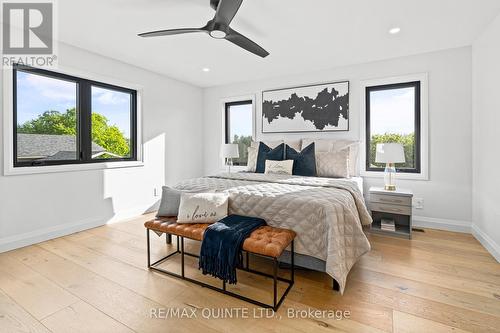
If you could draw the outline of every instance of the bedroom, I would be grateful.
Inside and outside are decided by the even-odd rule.
[[[216,40],[218,29],[208,24],[210,32],[143,38],[137,34],[158,30],[204,26],[213,19],[220,2],[205,0],[149,0],[139,4],[133,0],[40,1],[50,7],[22,7],[18,1],[2,1],[2,100],[0,202],[0,330],[53,332],[234,330],[305,331],[322,330],[412,332],[443,331],[497,331],[500,326],[500,230],[499,226],[496,125],[498,119],[497,78],[500,74],[500,2],[492,0],[383,1],[317,1],[313,8],[308,2],[224,1],[237,10],[229,26],[253,41],[250,52],[233,40]],[[276,312],[149,267],[145,222],[155,219],[162,200],[163,186],[200,191],[212,198],[226,192],[228,213],[263,219],[269,226],[295,232],[295,280]],[[238,283],[225,286],[229,291],[273,306],[273,279],[237,270]],[[265,173],[267,152],[278,153],[273,160],[306,159],[299,153],[307,147],[314,155],[315,177],[296,170],[288,176],[251,172],[256,165]],[[158,260],[184,242],[188,252],[200,252],[201,242],[176,235],[158,237],[150,227],[151,260]],[[385,174],[382,150],[377,157],[377,144],[397,142],[405,160]],[[339,101],[328,119],[293,112],[297,107],[315,113],[323,89]],[[201,274],[196,257],[185,256],[186,276],[219,287],[221,280]],[[255,269],[273,274],[273,261],[261,258],[258,246],[249,257]],[[291,277],[291,244],[287,243],[278,268],[279,277]],[[181,275],[181,258],[175,256],[161,266]],[[51,23],[50,39],[37,29]],[[278,282],[278,302],[288,283]],[[281,171],[290,169],[290,162],[274,163]],[[346,225],[357,237],[346,236]],[[335,165],[319,161],[333,157]],[[233,143],[238,134],[237,158]],[[49,52],[38,49],[49,44]],[[242,264],[248,264],[244,250]]]

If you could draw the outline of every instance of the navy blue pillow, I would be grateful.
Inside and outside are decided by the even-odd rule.
[[[287,145],[286,146],[285,158],[288,160],[290,159],[294,160],[293,167],[292,175],[309,176],[316,176],[317,174],[316,170],[315,151],[315,146],[314,142],[299,152],[292,148]]]
[[[265,160],[284,160],[285,144],[281,144],[276,147],[272,149],[260,141],[258,152],[256,168],[256,173],[264,173],[265,169]]]

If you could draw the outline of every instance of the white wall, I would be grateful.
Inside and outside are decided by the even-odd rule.
[[[202,172],[201,124],[202,110],[202,89],[190,85],[67,45],[61,44],[59,48],[59,64],[65,68],[73,68],[77,70],[143,86],[143,132],[145,165],[144,167],[16,176],[0,176],[0,252],[12,248],[119,219],[134,216],[149,210],[160,199],[153,196],[153,188],[166,184],[172,184],[184,178],[200,176]],[[0,158],[3,159],[3,129],[0,125]]]
[[[473,44],[472,52],[473,58],[473,197],[473,233],[494,256],[500,262],[500,178],[499,174],[500,158],[499,136],[500,112],[499,84],[500,74],[500,16],[498,16]]]
[[[262,134],[260,126],[261,108],[261,92],[268,89],[342,80],[350,80],[350,132],[316,134],[315,137],[344,138],[360,139],[360,81],[370,79],[426,72],[429,76],[429,96],[430,166],[429,181],[399,181],[400,186],[412,189],[417,197],[424,198],[424,210],[414,210],[416,224],[469,232],[472,213],[471,116],[471,47],[456,49],[339,68],[324,71],[260,81],[248,82],[204,89],[204,149],[205,173],[213,173],[219,170],[218,150],[222,139],[222,118],[221,99],[233,96],[255,94],[257,110],[257,139],[284,138],[283,134]],[[382,179],[365,179],[366,187],[383,184]],[[285,137],[313,137],[311,134],[289,134]]]

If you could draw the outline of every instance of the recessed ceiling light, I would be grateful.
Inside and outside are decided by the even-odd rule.
[[[390,29],[389,32],[389,33],[395,35],[393,34],[397,34],[402,30],[398,27],[394,27]]]
[[[209,72],[210,70],[211,69],[206,67],[201,69],[203,70],[201,71],[205,72]]]

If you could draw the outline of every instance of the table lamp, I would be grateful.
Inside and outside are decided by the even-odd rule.
[[[225,159],[225,163],[228,167],[228,172],[231,172],[231,166],[233,163],[233,158],[239,158],[239,153],[238,144],[222,144],[221,146],[220,153],[220,157]]]
[[[404,149],[402,145],[398,143],[381,143],[376,145],[376,156],[375,163],[385,163],[386,165],[384,173],[385,190],[392,191],[396,190],[395,182],[395,178],[396,172],[395,163],[405,163],[405,158]]]

